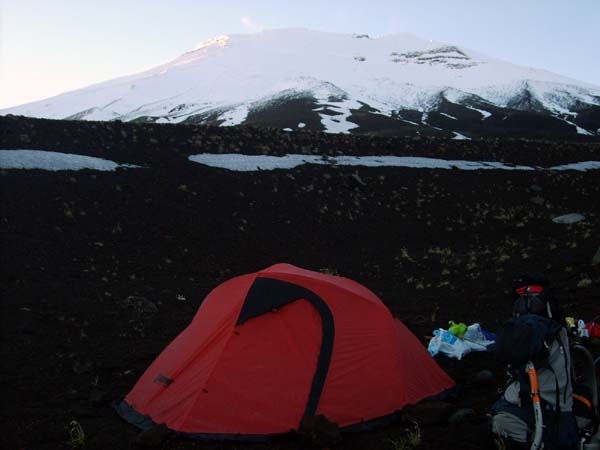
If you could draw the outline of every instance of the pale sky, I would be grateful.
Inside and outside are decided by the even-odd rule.
[[[364,33],[376,36],[399,32],[411,32],[421,37],[458,45],[518,64],[544,69],[600,86],[600,0],[360,0],[305,0],[299,1],[245,0],[0,0],[0,109],[45,98],[94,83],[141,71],[172,59],[207,39],[225,34],[254,32],[264,29],[298,27],[341,33]]]

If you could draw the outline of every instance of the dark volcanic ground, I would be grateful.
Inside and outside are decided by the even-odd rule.
[[[56,150],[145,165],[144,169],[66,172],[1,170],[2,395],[0,447],[10,449],[70,449],[68,424],[76,420],[84,430],[86,449],[129,448],[138,431],[117,416],[110,402],[122,399],[155,356],[188,324],[205,295],[221,281],[282,262],[350,277],[371,288],[426,345],[433,328],[446,327],[448,320],[480,323],[493,331],[510,313],[509,289],[512,277],[530,269],[547,272],[567,313],[589,320],[600,311],[600,267],[590,265],[600,242],[600,182],[599,172],[477,171],[319,166],[303,166],[292,170],[233,172],[188,162],[187,155],[202,152],[360,154],[388,154],[499,161],[544,166],[587,160],[600,160],[600,143],[501,140],[471,141],[333,136],[305,132],[290,134],[269,130],[206,128],[183,126],[66,122],[0,117],[0,148]],[[490,354],[470,354],[460,362],[442,358],[438,361],[461,386],[459,394],[442,402],[407,410],[403,420],[373,432],[348,435],[332,449],[394,449],[415,418],[420,425],[421,449],[493,449],[493,442],[480,432],[486,413],[504,379],[503,370]],[[299,436],[291,435],[260,444],[208,443],[173,438],[164,448],[191,449],[309,449]],[[587,220],[570,225],[552,223],[552,217],[573,212],[583,213]],[[495,381],[481,385],[473,382],[474,375],[486,367],[494,372]],[[447,418],[459,408],[473,408],[475,414],[456,422]]]

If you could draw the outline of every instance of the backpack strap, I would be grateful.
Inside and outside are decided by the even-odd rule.
[[[556,443],[559,439],[559,427],[561,415],[560,396],[560,389],[558,381],[558,377],[555,372],[551,365],[547,368],[551,371],[554,376],[555,380],[555,404],[556,406],[553,413],[554,426],[550,427],[551,431],[551,436],[547,436],[544,440],[548,439],[552,442]]]
[[[526,409],[531,412],[533,411],[533,404],[532,400],[530,384],[529,379],[524,367],[519,371],[518,379],[519,385],[519,396],[521,407]]]
[[[550,301],[546,301],[546,306],[547,314],[548,318],[553,318],[551,305],[550,306]]]
[[[571,383],[573,378],[571,375],[569,368],[569,358],[563,344],[559,337],[559,343],[561,351],[562,356],[563,354],[564,364],[564,370],[567,377],[567,382],[565,385],[563,393],[563,400],[566,404],[567,398],[567,388]]]
[[[556,419],[558,419],[560,415],[561,410],[560,401],[560,389],[557,375],[553,368],[550,366],[547,368],[550,370],[554,377],[555,385],[555,397],[556,397],[555,401],[556,406],[554,410],[555,412]]]

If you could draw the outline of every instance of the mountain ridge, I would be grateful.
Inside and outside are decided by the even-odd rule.
[[[40,101],[3,110],[0,113],[59,119],[140,121],[164,123],[186,122],[231,125],[248,123],[253,111],[263,112],[272,103],[280,106],[284,101],[314,103],[313,114],[320,125],[308,127],[329,132],[364,132],[354,118],[357,112],[371,115],[370,122],[379,121],[379,125],[370,127],[372,133],[437,134],[451,135],[472,129],[475,116],[466,121],[459,116],[451,128],[428,122],[428,112],[442,112],[439,107],[447,101],[460,108],[481,110],[481,133],[472,133],[472,137],[495,133],[497,128],[510,133],[510,127],[486,127],[488,118],[493,115],[502,121],[515,115],[531,114],[530,121],[542,114],[550,130],[559,123],[569,125],[568,134],[598,135],[600,127],[600,88],[543,70],[518,66],[451,44],[421,39],[407,32],[374,38],[363,35],[349,35],[298,29],[279,29],[250,34],[235,34],[213,38],[168,62],[139,73],[107,81]],[[398,125],[389,121],[409,112],[417,129],[400,131]],[[301,121],[288,114],[289,120],[283,128],[296,129]],[[261,125],[279,127],[281,120],[265,120]],[[533,130],[524,122],[525,129]]]

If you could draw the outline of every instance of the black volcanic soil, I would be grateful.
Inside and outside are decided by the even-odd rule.
[[[600,179],[597,172],[477,171],[319,166],[303,166],[292,170],[233,172],[188,162],[187,155],[201,152],[390,154],[497,161],[545,166],[600,158],[600,143],[500,140],[458,142],[419,138],[371,138],[364,136],[331,136],[305,132],[288,134],[272,130],[50,121],[0,117],[0,148],[52,150],[83,154],[144,165],[144,169],[66,172],[1,170],[1,210],[2,342],[0,447],[10,449],[72,448],[66,427],[74,420],[84,429],[86,449],[119,449],[132,447],[139,432],[116,415],[110,403],[122,399],[155,356],[188,324],[205,295],[221,281],[283,261],[356,279],[374,291],[426,346],[430,332],[452,320],[479,323],[493,331],[510,315],[509,287],[513,276],[529,270],[543,270],[549,276],[566,312],[588,320],[599,311],[600,268],[590,265],[600,241]],[[403,420],[375,431],[348,435],[331,449],[393,449],[415,418],[420,425],[421,449],[493,449],[491,439],[483,432],[486,413],[505,377],[491,354],[470,354],[461,361],[438,359],[461,388],[445,401],[406,410]],[[294,434],[265,443],[206,443],[176,438],[162,445],[167,449],[303,449],[311,446]],[[583,213],[587,220],[570,225],[552,223],[552,217],[573,212]],[[490,384],[475,384],[474,377],[481,369],[491,369],[495,378]],[[447,417],[462,407],[475,410],[471,416],[452,424]]]

